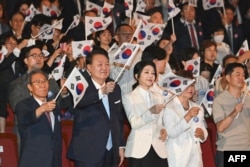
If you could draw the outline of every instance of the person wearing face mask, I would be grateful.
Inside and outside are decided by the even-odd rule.
[[[212,40],[216,43],[217,47],[216,46],[217,50],[217,60],[219,64],[222,64],[222,60],[226,55],[231,54],[232,54],[232,50],[231,52],[230,47],[227,43],[223,42],[224,36],[224,31],[223,27],[219,26],[215,28],[214,29],[214,30],[211,35],[212,36]]]

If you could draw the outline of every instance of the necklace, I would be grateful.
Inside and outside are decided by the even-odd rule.
[[[189,106],[190,108],[189,104],[188,102],[188,104],[184,106],[185,105],[182,105],[185,111],[189,110]]]

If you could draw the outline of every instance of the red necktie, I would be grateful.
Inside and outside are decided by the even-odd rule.
[[[191,37],[192,45],[194,48],[198,49],[198,45],[195,37],[195,32],[192,24],[189,24],[190,29],[190,33]]]
[[[51,120],[50,113],[49,112],[45,112],[45,114],[51,126]]]

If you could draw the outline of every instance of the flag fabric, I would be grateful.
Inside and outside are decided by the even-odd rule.
[[[29,7],[29,8],[26,13],[25,20],[26,22],[30,22],[36,14],[40,14],[41,12],[36,9],[32,3]]]
[[[246,82],[246,87],[249,92],[250,90],[250,78],[248,78],[244,81]]]
[[[137,3],[135,12],[136,11],[141,12],[145,12],[146,4],[144,0],[138,0]]]
[[[179,76],[176,75],[171,72],[169,72],[168,75],[167,74],[165,78],[163,78],[162,83],[163,83],[162,85],[164,88],[165,89],[171,92],[176,95],[178,95],[182,93],[185,89],[193,83],[196,81],[193,79],[189,79]]]
[[[101,15],[102,7],[94,3],[87,0],[86,3],[86,11],[90,11],[91,10],[97,13],[97,16],[100,16]]]
[[[58,17],[61,15],[61,11],[56,5],[52,5],[51,10],[52,8],[51,12],[56,14],[57,18]]]
[[[201,102],[201,106],[203,104],[205,108],[210,115],[212,114],[212,110],[214,97],[214,84],[210,84],[209,87],[209,88],[205,94],[205,95],[202,100]]]
[[[237,57],[242,55],[247,51],[249,51],[248,42],[249,41],[245,40],[242,45],[240,49],[239,50],[236,55]]]
[[[68,28],[69,30],[74,28],[79,25],[80,21],[80,15],[76,14],[78,15],[73,16],[73,20],[71,24]]]
[[[145,15],[135,12],[133,14],[133,18],[135,22],[135,25],[138,25],[141,19],[143,22],[148,22],[148,21],[150,18],[150,16]],[[131,17],[130,15],[129,17]]]
[[[153,39],[152,34],[148,26],[141,20],[140,21],[136,29],[132,38],[132,39],[136,38],[137,43],[139,44],[141,49],[144,50],[147,46],[151,45],[154,41],[154,37]]]
[[[168,20],[170,20],[170,19],[175,17],[181,10],[174,5],[173,0],[169,0],[168,7],[168,16],[169,14]]]
[[[42,13],[45,15],[51,17],[52,16],[53,17],[57,17],[57,14],[55,10],[51,8],[44,5],[43,4],[42,10],[43,8]]]
[[[39,36],[39,39],[44,40],[48,40],[53,38],[53,35],[54,31],[53,26],[48,24],[44,24],[40,29],[39,34],[38,32]]]
[[[214,74],[214,75],[210,83],[211,84],[215,85],[214,84],[214,83],[220,76],[221,78],[222,66],[219,64],[215,73]]]
[[[188,4],[191,6],[197,7],[197,4],[198,0],[188,0]]]
[[[58,63],[57,67],[55,67],[51,74],[55,80],[58,80],[63,76],[64,66],[66,58],[66,54],[65,54]]]
[[[2,47],[0,51],[0,64],[4,61],[5,57],[6,54],[7,56],[8,51],[6,47],[3,45],[2,46]]]
[[[57,29],[61,30],[63,26],[63,18],[59,20],[55,20],[53,24],[52,23],[52,27],[55,29]]]
[[[132,16],[133,6],[133,0],[124,0],[124,3],[125,15],[130,18]]]
[[[198,77],[200,72],[200,57],[196,59],[193,59],[186,61],[185,70],[190,71],[191,71],[194,77]]]
[[[94,41],[92,40],[88,40],[84,41],[72,41],[72,46],[73,58],[76,59],[79,57],[85,57],[89,55],[89,54],[92,50],[93,44],[94,46]]]
[[[95,32],[99,31],[104,30],[109,26],[112,21],[112,18],[110,17],[105,18],[99,17],[93,17],[85,16],[85,35],[86,37],[94,32]]]
[[[204,10],[208,10],[212,8],[219,7],[224,7],[224,1],[222,0],[202,0]]]
[[[151,35],[153,39],[151,40],[157,41],[161,39],[163,33],[166,26],[166,24],[162,24],[148,23],[148,26],[151,32]]]
[[[133,44],[125,42],[126,43],[123,43],[119,49],[114,53],[114,64],[120,64],[124,65],[128,67],[130,66],[134,58],[137,53],[137,52],[139,49],[140,48],[138,44]]]
[[[114,5],[110,4],[109,3],[105,1],[101,11],[101,17],[108,17],[109,16],[111,12],[114,7]]]
[[[64,86],[66,86],[71,93],[73,97],[74,109],[84,95],[88,86],[88,82],[86,80],[76,67],[75,67],[70,74],[65,82]]]

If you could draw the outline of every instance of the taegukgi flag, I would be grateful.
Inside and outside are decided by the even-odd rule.
[[[75,67],[70,74],[65,82],[64,86],[66,86],[71,93],[73,97],[74,109],[76,106],[84,95],[88,86],[88,82],[86,80],[76,67]]]

